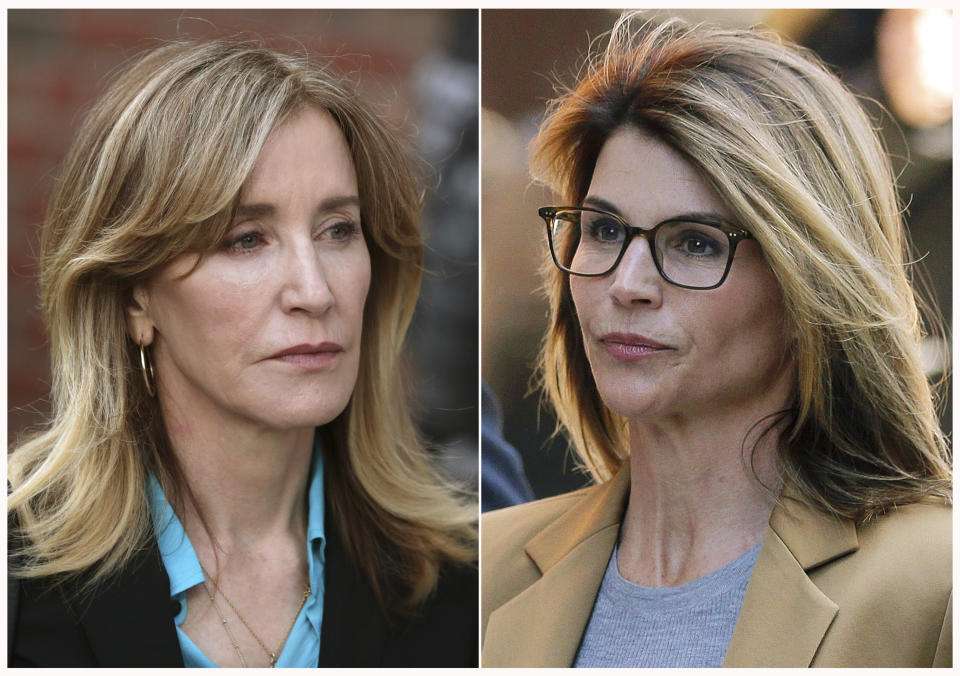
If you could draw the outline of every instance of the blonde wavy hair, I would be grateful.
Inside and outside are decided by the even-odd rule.
[[[711,182],[739,222],[755,235],[783,293],[796,361],[797,383],[792,409],[757,424],[771,432],[778,421],[785,422],[779,457],[781,475],[810,505],[835,515],[864,521],[895,505],[931,498],[951,498],[951,454],[937,419],[933,396],[920,359],[925,330],[913,284],[908,245],[890,162],[866,114],[856,99],[811,52],[758,30],[727,30],[671,20],[657,23],[631,12],[622,16],[611,32],[606,48],[589,58],[578,84],[551,103],[531,153],[534,174],[570,204],[582,203],[599,153],[612,131],[630,124],[650,131],[686,157]],[[629,444],[626,420],[610,411],[600,398],[587,361],[566,275],[548,261],[543,269],[551,314],[539,361],[540,382],[585,466],[597,482],[608,479],[624,460]]]
[[[40,273],[42,303],[52,351],[52,421],[47,429],[18,446],[9,457],[8,513],[14,514],[22,540],[20,576],[67,576],[89,570],[91,586],[116,572],[149,542],[152,532],[145,487],[148,473],[154,471],[181,517],[190,486],[179,470],[167,439],[157,401],[148,395],[139,368],[138,349],[125,334],[125,313],[132,287],[185,251],[207,251],[226,235],[243,185],[271,131],[302,106],[313,105],[330,112],[344,132],[356,170],[366,239],[373,273],[365,308],[358,380],[347,410],[323,428],[327,498],[350,556],[386,609],[404,613],[431,593],[443,563],[476,561],[475,501],[437,474],[407,411],[400,367],[403,341],[418,296],[423,258],[419,224],[421,196],[414,164],[398,135],[358,99],[350,84],[322,65],[240,41],[174,42],[144,54],[123,71],[88,115],[57,179],[43,228]]]

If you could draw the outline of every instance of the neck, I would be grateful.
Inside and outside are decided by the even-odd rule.
[[[755,422],[777,407],[747,415],[742,410],[725,417],[721,415],[685,420],[631,421],[631,491],[622,529],[618,559],[623,577],[648,586],[672,586],[698,579],[730,562],[763,538],[779,487],[776,465],[778,428],[758,439],[762,426],[752,429]]]
[[[315,429],[278,430],[220,420],[214,415],[203,415],[193,410],[189,416],[174,406],[164,406],[164,417],[171,445],[190,490],[184,505],[183,524],[198,554],[205,561],[204,552],[215,549],[227,554],[253,550],[284,538],[302,544],[306,533],[306,495]]]

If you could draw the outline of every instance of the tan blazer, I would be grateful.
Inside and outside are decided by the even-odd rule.
[[[941,506],[917,505],[900,508],[865,526],[836,520],[787,500],[773,511],[723,666],[739,667],[952,666],[952,632],[951,509]],[[569,667],[573,663],[618,534],[629,490],[629,470],[625,466],[610,483],[486,514],[482,523],[482,667]]]

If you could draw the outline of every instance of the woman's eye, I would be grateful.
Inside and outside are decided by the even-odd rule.
[[[718,254],[721,248],[716,241],[711,238],[698,233],[690,233],[680,238],[677,242],[677,246],[680,250],[683,253],[695,256],[709,256]]]
[[[710,249],[710,245],[706,240],[701,237],[690,237],[685,240],[684,247],[688,253],[699,254],[709,253]]]
[[[334,226],[328,230],[329,236],[333,239],[343,239],[349,236],[350,232],[346,226],[341,224]]]
[[[590,238],[598,242],[619,242],[622,237],[622,228],[619,223],[611,221],[601,221],[603,220],[587,224],[586,233]]]
[[[263,233],[255,231],[250,231],[235,237],[232,237],[226,240],[224,247],[229,253],[237,253],[242,254],[251,253],[263,245]]]
[[[252,232],[250,233],[245,233],[234,240],[231,246],[235,249],[246,250],[252,250],[259,246],[262,240],[262,236],[260,233]]]
[[[341,222],[333,225],[322,231],[321,238],[324,238],[336,241],[340,241],[349,239],[358,233],[359,229],[355,224],[348,222]]]

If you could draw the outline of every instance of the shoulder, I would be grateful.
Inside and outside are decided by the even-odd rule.
[[[908,545],[914,548],[911,558],[921,551],[925,558],[941,559],[945,557],[948,564],[952,551],[951,543],[952,525],[952,506],[943,503],[912,504],[894,508],[883,515],[857,526],[862,549],[871,551],[875,548],[882,549],[887,553],[894,549]]]
[[[914,504],[893,509],[884,515],[858,527],[859,549],[857,553],[858,569],[863,570],[875,583],[887,585],[893,593],[912,596],[917,599],[942,600],[949,596],[952,586],[952,510],[948,505]]]
[[[431,595],[413,618],[395,627],[388,641],[380,666],[421,667],[478,667],[477,639],[478,629],[478,574],[475,565],[448,564],[441,567],[438,583]],[[373,650],[372,646],[367,645],[366,650]]]
[[[461,616],[475,617],[475,613],[468,613],[469,608],[477,609],[478,603],[478,594],[479,588],[478,571],[476,565],[458,564],[445,564],[440,571],[437,586],[426,605],[435,613],[442,614],[448,612]]]
[[[7,652],[8,666],[64,666],[93,665],[87,658],[88,652],[75,610],[68,601],[67,584],[64,580],[49,578],[22,578],[13,573],[23,565],[22,549],[23,541],[18,533],[15,514],[9,513],[8,518],[8,583]]]
[[[856,551],[810,573],[811,580],[838,606],[838,614],[821,648],[819,660],[823,666],[848,664],[852,647],[857,646],[874,664],[905,665],[935,665],[950,657],[952,631],[952,509],[947,505],[916,504],[893,509],[882,516],[857,526],[858,547]]]
[[[8,666],[33,666],[56,667],[95,666],[87,641],[74,608],[68,601],[62,585],[57,585],[51,579],[29,580],[9,579],[8,590],[16,586],[17,603],[8,608]]]
[[[8,661],[15,666],[70,667],[85,666],[182,666],[182,659],[170,605],[169,582],[155,544],[141,552],[114,575],[100,582],[90,582],[91,569],[66,578],[40,578],[16,580],[19,599],[14,615],[8,616]]]
[[[892,509],[885,514],[857,526],[858,549],[853,558],[858,574],[868,576],[875,582],[885,581],[906,591],[912,581],[926,589],[935,590],[940,594],[948,594],[952,584],[952,508],[942,504],[913,504]]]

